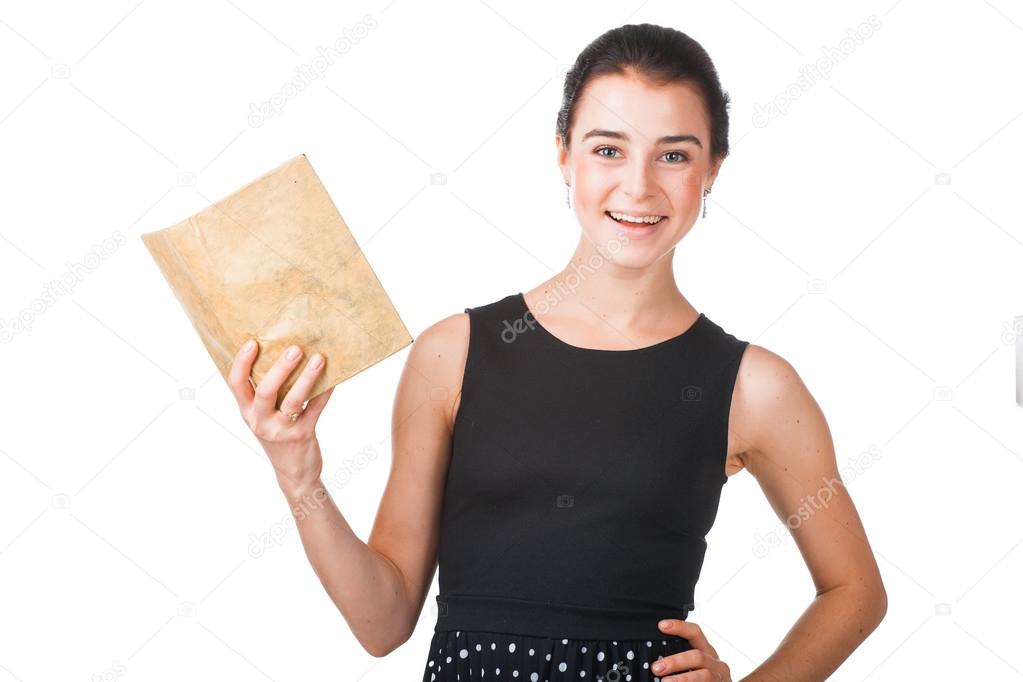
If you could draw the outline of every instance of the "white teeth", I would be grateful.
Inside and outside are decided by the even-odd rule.
[[[624,222],[654,224],[662,220],[663,216],[649,216],[635,217],[620,213],[612,212],[608,212],[608,215],[619,221]]]

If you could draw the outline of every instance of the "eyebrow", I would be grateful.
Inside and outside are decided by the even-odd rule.
[[[656,140],[656,145],[688,142],[693,143],[702,149],[702,144],[698,137],[691,134],[665,135]],[[624,132],[599,129],[593,129],[583,135],[582,142],[591,137],[607,137],[629,141],[628,135]]]

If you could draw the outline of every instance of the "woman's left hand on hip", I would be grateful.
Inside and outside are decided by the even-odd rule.
[[[716,651],[697,624],[679,619],[660,621],[666,625],[659,624],[659,629],[665,633],[687,639],[693,648],[687,651],[671,655],[660,659],[651,665],[651,670],[664,682],[733,682],[728,665],[719,659]]]

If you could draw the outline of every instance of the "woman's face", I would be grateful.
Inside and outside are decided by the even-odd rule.
[[[714,182],[720,163],[711,163],[709,122],[700,94],[687,84],[654,85],[634,76],[607,75],[592,79],[580,93],[570,134],[570,150],[564,149],[558,136],[559,164],[567,183],[571,184],[572,204],[586,237],[617,264],[635,267],[647,265],[669,253],[690,229],[702,210],[702,190]],[[639,217],[662,216],[655,225],[615,221],[620,212]]]

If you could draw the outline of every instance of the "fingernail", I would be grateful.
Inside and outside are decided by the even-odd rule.
[[[655,663],[654,663],[652,667],[655,672],[660,672],[664,670],[664,664],[659,662]]]
[[[299,348],[296,346],[291,346],[287,352],[287,359],[293,360],[297,358],[299,354]]]
[[[319,367],[322,362],[322,355],[316,353],[311,360],[309,364],[311,368],[315,369]]]
[[[243,348],[243,352],[249,352],[254,349],[255,344],[254,340],[250,339],[246,343]]]
[[[659,624],[660,627],[665,628],[669,627],[670,623],[668,620],[661,620]]]

